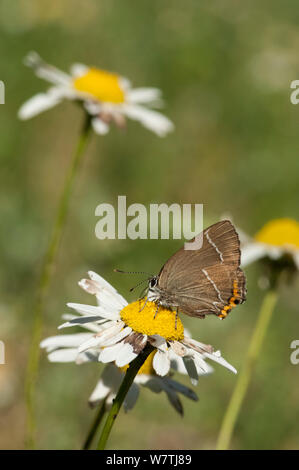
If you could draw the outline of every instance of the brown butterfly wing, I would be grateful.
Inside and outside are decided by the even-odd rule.
[[[169,259],[162,268],[159,275],[158,287],[162,290],[166,300],[169,299],[170,304],[178,305],[179,309],[188,315],[201,317],[213,313],[224,318],[236,304],[244,302],[246,297],[245,278],[244,274],[240,268],[240,247],[239,238],[235,229],[230,221],[225,220],[211,226],[202,232],[202,247],[197,250],[186,250],[182,248]]]

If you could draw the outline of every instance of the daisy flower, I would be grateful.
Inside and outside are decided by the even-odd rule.
[[[183,407],[179,395],[180,394],[192,400],[197,401],[198,399],[197,395],[189,388],[168,376],[164,377],[157,376],[153,368],[153,361],[154,351],[148,357],[135,378],[134,382],[130,388],[124,402],[125,411],[131,410],[135,405],[139,395],[140,386],[146,387],[155,393],[165,392],[171,405],[181,414],[183,414]],[[74,362],[78,364],[95,361],[98,361],[99,350],[94,349],[88,353],[78,353],[78,346],[85,340],[91,337],[93,333],[79,333],[71,335],[65,335],[50,337],[41,342],[41,347],[47,351],[49,361],[61,363]],[[124,377],[124,374],[128,366],[119,368],[112,364],[107,364],[89,399],[90,406],[94,407],[100,404],[105,400],[105,407],[107,411],[110,408]],[[171,362],[171,367],[178,372],[186,373],[181,367],[181,365],[174,356]],[[209,369],[205,372],[199,370],[199,375],[206,375],[214,370],[209,365]],[[97,329],[96,322],[92,328]]]
[[[89,272],[89,279],[80,280],[79,285],[87,292],[96,296],[97,306],[83,304],[71,303],[67,305],[75,311],[78,315],[64,315],[65,322],[58,328],[66,328],[79,325],[89,332],[72,335],[64,335],[45,340],[42,344],[50,354],[49,359],[53,361],[75,361],[79,363],[91,360],[114,364],[119,368],[125,367],[139,355],[148,343],[155,348],[151,357],[151,366],[155,374],[159,377],[166,377],[172,367],[180,372],[185,371],[189,376],[193,385],[197,384],[199,375],[210,372],[211,368],[206,360],[210,360],[220,364],[235,373],[236,371],[221,355],[220,351],[216,351],[210,346],[197,341],[189,337],[184,330],[183,324],[179,318],[175,322],[176,312],[161,307],[156,315],[156,303],[148,301],[144,306],[144,299],[129,303],[106,281],[100,276],[93,272]]]
[[[95,132],[99,134],[106,134],[109,129],[109,125],[112,121],[119,127],[124,127],[127,118],[138,121],[145,127],[161,137],[174,129],[173,123],[162,114],[149,108],[161,105],[161,91],[156,88],[132,88],[129,80],[114,73],[81,64],[73,64],[68,74],[44,62],[36,52],[30,52],[25,59],[25,64],[32,68],[37,76],[53,84],[45,93],[38,93],[22,105],[18,114],[19,118],[25,120],[55,106],[65,99],[80,101],[86,110],[92,117],[92,125]]]
[[[241,258],[243,267],[260,259],[267,259],[273,262],[282,260],[291,261],[292,264],[298,271],[299,267],[299,223],[292,219],[286,218],[272,220],[265,224],[259,232],[251,239],[247,237],[243,244]]]

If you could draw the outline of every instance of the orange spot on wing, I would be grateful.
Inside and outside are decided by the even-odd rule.
[[[227,305],[224,306],[219,315],[218,313],[218,317],[222,319],[227,317],[228,313],[232,310],[232,308],[236,307],[236,303],[235,302],[240,296],[238,292],[238,281],[236,280],[234,280],[233,285],[233,294],[230,298]]]

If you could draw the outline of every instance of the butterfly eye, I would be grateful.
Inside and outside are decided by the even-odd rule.
[[[150,288],[154,288],[157,284],[157,278],[152,278],[149,282],[149,284]]]

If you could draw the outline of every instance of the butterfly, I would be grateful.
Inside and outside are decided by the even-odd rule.
[[[233,308],[246,300],[246,278],[240,267],[240,243],[238,235],[232,223],[228,220],[223,220],[207,228],[190,242],[194,242],[197,237],[202,240],[201,247],[197,249],[187,249],[183,247],[167,260],[161,269],[158,275],[151,277],[149,281],[146,301],[154,301],[157,305],[156,315],[160,306],[181,312],[193,317],[203,318],[212,313],[223,320]]]

